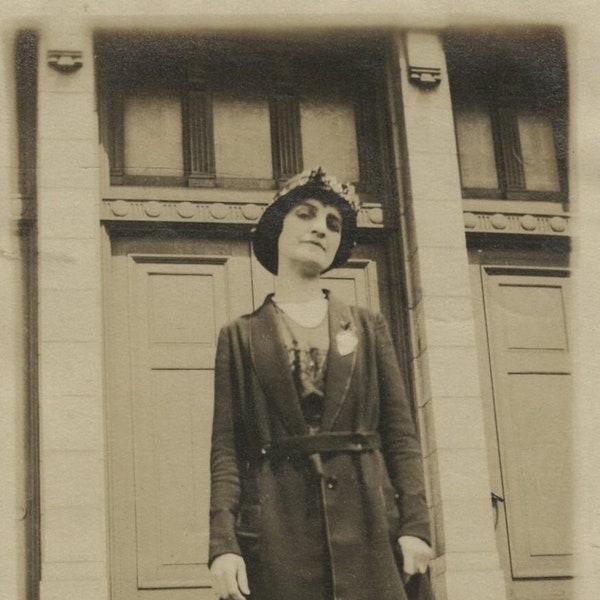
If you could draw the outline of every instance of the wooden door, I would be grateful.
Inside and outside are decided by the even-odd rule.
[[[196,238],[168,240],[148,237],[113,237],[107,285],[108,441],[110,498],[111,596],[112,600],[199,600],[212,597],[207,568],[209,480],[208,467],[213,398],[213,369],[218,331],[228,321],[258,306],[272,287],[272,278],[250,255],[250,243]],[[358,257],[343,268],[327,273],[325,285],[346,301],[377,309],[391,305],[388,299],[380,303],[380,293],[388,288],[383,247],[377,244],[357,249]]]
[[[166,241],[130,238],[114,240],[109,299],[109,397],[108,406],[111,514],[112,590],[114,599],[198,600],[211,597],[207,566],[209,485],[207,477],[213,402],[213,374],[216,340],[220,327],[235,317],[252,309],[249,249],[245,243],[192,240]]]
[[[523,600],[546,600],[570,597],[570,585],[572,550],[571,544],[573,505],[572,462],[573,458],[570,344],[568,328],[568,272],[563,270],[492,267],[482,267],[481,274],[486,341],[489,353],[487,399],[488,436],[496,448],[490,452],[493,500],[497,513],[497,533],[499,548],[512,598]]]

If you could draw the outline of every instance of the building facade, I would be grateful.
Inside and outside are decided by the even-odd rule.
[[[39,600],[186,600],[212,597],[207,572],[208,462],[215,343],[219,327],[258,306],[272,287],[271,278],[251,256],[251,230],[283,180],[315,164],[356,185],[361,199],[359,243],[349,264],[326,275],[329,288],[348,300],[381,311],[388,318],[405,368],[422,443],[435,554],[430,572],[438,600],[573,599],[573,414],[569,304],[571,253],[569,134],[569,38],[560,27],[457,28],[295,26],[286,21],[260,29],[239,24],[131,19],[125,29],[116,20],[19,20],[6,25],[0,52],[0,86],[4,316],[8,332],[5,421],[6,551],[1,560],[9,598]]]

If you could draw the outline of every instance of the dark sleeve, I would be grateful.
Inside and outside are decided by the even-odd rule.
[[[211,475],[210,522],[209,566],[218,555],[226,553],[241,554],[235,531],[235,523],[239,507],[240,489],[240,481],[235,439],[234,414],[234,377],[231,348],[230,331],[227,327],[221,330],[218,340],[215,369],[214,400],[214,409],[210,463]]]
[[[376,343],[380,398],[380,422],[379,431],[382,441],[382,448],[390,479],[395,489],[400,515],[400,528],[397,536],[410,535],[421,538],[430,543],[430,530],[424,483],[423,466],[419,442],[410,405],[410,401],[394,347],[387,324],[381,315],[376,315]]]

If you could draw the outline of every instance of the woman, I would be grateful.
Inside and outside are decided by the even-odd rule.
[[[419,587],[431,555],[421,459],[408,399],[388,331],[382,317],[363,309],[348,306],[321,288],[320,274],[347,261],[355,241],[357,204],[352,185],[341,185],[318,168],[292,178],[263,214],[255,232],[254,252],[261,264],[276,276],[275,291],[258,310],[233,322],[221,331],[217,351],[211,469],[210,571],[218,597],[240,600],[249,595],[257,600],[407,600],[403,579]]]

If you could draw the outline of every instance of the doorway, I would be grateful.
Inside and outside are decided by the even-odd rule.
[[[197,231],[174,235],[159,231],[112,232],[107,274],[107,416],[108,464],[110,495],[111,599],[116,600],[197,600],[212,598],[208,569],[209,456],[213,398],[213,369],[218,332],[228,321],[256,309],[272,289],[272,276],[253,259],[249,240],[232,234]],[[325,286],[345,301],[384,312],[398,335],[399,316],[392,307],[397,305],[388,262],[389,235],[380,234],[359,245],[347,265],[325,274]]]

